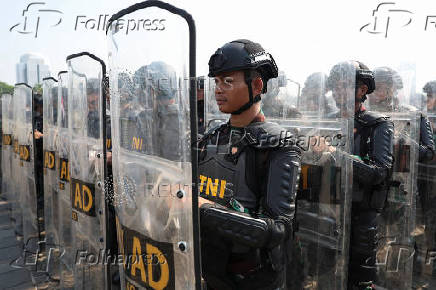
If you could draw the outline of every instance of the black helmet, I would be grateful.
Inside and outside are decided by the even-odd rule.
[[[141,67],[135,72],[133,77],[136,84],[139,85],[140,89],[144,89],[147,87],[152,87],[156,91],[156,95],[158,99],[175,99],[175,93],[177,90],[177,82],[176,73],[174,68],[164,62],[160,61],[156,61]]]
[[[259,101],[260,101],[260,96],[252,96],[251,78],[249,72],[251,70],[255,70],[260,74],[264,84],[262,93],[266,93],[267,89],[267,84],[269,79],[278,77],[278,68],[272,56],[264,50],[260,44],[244,39],[240,39],[227,43],[216,51],[211,57],[208,64],[209,66],[209,77],[214,77],[219,74],[225,72],[229,72],[241,70],[245,71],[245,81],[249,89],[249,93],[250,101],[232,114],[239,114],[251,107],[251,105]]]
[[[374,70],[374,76],[376,85],[379,84],[385,84],[389,87],[395,90],[401,89],[403,88],[403,84],[401,76],[394,70],[388,67],[379,67],[375,69]]]
[[[86,85],[87,95],[94,95],[94,94],[98,95],[100,91],[100,89],[101,83],[99,79],[95,78],[90,78],[89,80],[88,78]]]
[[[327,82],[329,89],[333,89],[335,83],[341,80],[344,80],[348,82],[355,82],[355,87],[357,91],[359,81],[363,83],[368,87],[367,94],[371,94],[375,89],[374,73],[364,64],[358,61],[346,61],[337,64],[333,66],[330,72]],[[351,79],[349,78],[355,74],[355,79]],[[366,101],[366,96],[363,97],[362,101]]]
[[[423,91],[429,95],[429,96],[433,97],[434,94],[435,96],[436,90],[436,80],[427,82],[423,88]]]
[[[323,95],[324,94],[327,92],[327,79],[328,79],[327,75],[321,72],[317,72],[313,73],[307,77],[304,84],[304,88],[320,88]]]

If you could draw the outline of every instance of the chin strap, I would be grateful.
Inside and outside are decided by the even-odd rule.
[[[250,76],[250,72],[249,71],[245,71],[244,73],[245,77],[245,81],[248,87],[249,95],[249,101],[237,110],[233,112],[230,113],[233,115],[238,115],[250,108],[253,104],[258,102],[262,99],[261,98],[260,94],[254,97],[253,98],[253,93],[251,84],[252,80]]]

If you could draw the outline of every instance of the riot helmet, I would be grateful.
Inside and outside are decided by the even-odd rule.
[[[372,93],[375,89],[374,74],[366,65],[358,61],[344,61],[346,62],[341,62],[333,66],[330,72],[327,82],[328,87],[332,92],[337,106],[341,107],[345,105],[348,93],[347,89],[353,89],[349,86],[354,86],[355,102],[363,103],[367,99],[367,95]],[[360,100],[357,97],[357,93],[361,85],[366,85],[367,90]]]
[[[174,68],[167,64],[161,61],[156,61],[141,67],[135,72],[134,76],[133,76],[137,91],[139,88],[139,94],[142,95],[147,92],[153,92],[157,100],[163,101],[167,100],[171,100],[175,99],[177,88],[177,81],[176,74]]]
[[[327,75],[321,72],[316,72],[309,75],[304,82],[304,86],[301,93],[301,97],[299,98],[298,107],[300,110],[307,111],[318,111],[321,105],[323,107],[328,104],[321,104],[320,101],[321,100],[327,101],[324,97],[327,92],[327,79],[328,79]]]
[[[403,88],[403,82],[401,76],[394,70],[388,67],[379,67],[374,70],[374,76],[375,80],[376,88],[370,98],[370,105],[375,106],[375,109],[385,109],[392,105],[395,100],[396,94],[397,96],[397,91]]]
[[[209,77],[214,77],[222,73],[237,71],[244,71],[244,80],[248,87],[249,97],[249,102],[247,103],[237,110],[230,114],[240,114],[251,107],[254,103],[259,102],[261,98],[260,94],[254,97],[251,83],[253,79],[252,71],[256,71],[260,76],[263,82],[262,93],[266,93],[268,80],[278,77],[278,68],[271,54],[267,53],[260,44],[244,39],[240,39],[225,44],[225,45],[217,49],[215,53],[210,57],[209,63]]]
[[[423,90],[427,95],[428,98],[434,98],[436,95],[436,80],[431,81],[427,82],[423,88]]]

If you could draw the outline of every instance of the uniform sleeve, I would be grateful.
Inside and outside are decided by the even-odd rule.
[[[420,123],[420,132],[419,155],[419,161],[428,161],[432,160],[434,156],[435,146],[433,136],[433,132],[430,121],[429,120],[426,116],[422,115],[421,114]]]
[[[296,148],[291,149],[287,148],[283,148],[269,152],[269,157],[267,161],[267,177],[265,180],[265,190],[263,204],[265,215],[261,217],[257,218],[225,208],[219,208],[207,204],[202,206],[200,210],[202,228],[211,229],[224,238],[253,247],[261,247],[274,248],[284,240],[288,234],[292,233],[292,223],[295,213],[295,200],[298,181],[301,156],[300,150]]]
[[[284,148],[279,150],[270,151],[267,166],[267,170],[266,187],[264,197],[264,209],[270,218],[276,219],[274,218],[283,217],[292,220],[295,213],[295,207],[296,193],[299,177],[301,157],[301,151],[297,148]]]
[[[371,143],[369,153],[369,159],[367,163],[357,160],[353,160],[353,172],[354,180],[356,180],[360,183],[368,183],[369,181],[374,185],[384,182],[389,175],[389,173],[393,166],[393,146],[394,126],[392,121],[384,121],[379,123],[378,123],[372,131],[371,137]]]

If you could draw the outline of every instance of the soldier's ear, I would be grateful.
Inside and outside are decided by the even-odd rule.
[[[262,93],[263,86],[263,82],[262,78],[258,77],[254,78],[256,79],[253,79],[252,83],[253,95],[256,96]]]

